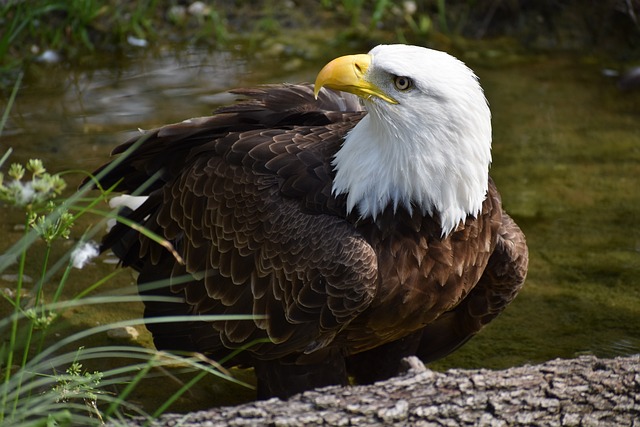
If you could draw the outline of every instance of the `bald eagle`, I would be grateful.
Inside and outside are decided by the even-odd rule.
[[[148,323],[158,349],[200,352],[212,358],[224,358],[234,349],[244,348],[229,363],[256,368],[259,398],[282,397],[323,385],[347,383],[350,375],[358,383],[368,383],[395,375],[404,356],[417,355],[428,363],[455,350],[495,317],[513,300],[525,281],[528,257],[524,234],[502,208],[500,196],[489,174],[491,143],[490,111],[477,77],[464,63],[445,53],[421,47],[404,45],[379,45],[366,54],[341,57],[330,62],[320,72],[314,85],[274,85],[234,91],[245,99],[216,111],[212,116],[191,119],[149,131],[117,147],[113,154],[131,153],[96,171],[102,186],[145,197],[138,207],[126,211],[127,218],[170,241],[179,257],[135,229],[119,223],[103,238],[102,250],[112,249],[124,265],[139,271],[138,281],[142,295],[173,296],[175,301],[145,301],[145,318],[192,315],[192,322]],[[252,320],[202,321],[198,315],[252,314]]]

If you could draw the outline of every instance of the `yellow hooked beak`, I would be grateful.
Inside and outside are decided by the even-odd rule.
[[[327,87],[335,90],[347,92],[354,94],[365,99],[373,97],[377,97],[391,104],[398,104],[397,101],[382,91],[379,87],[367,80],[367,73],[372,59],[370,55],[366,54],[344,56],[334,59],[322,68],[315,81],[314,92],[316,99],[322,87]]]

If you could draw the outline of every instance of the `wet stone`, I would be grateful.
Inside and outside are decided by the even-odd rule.
[[[125,326],[127,327],[115,328],[111,329],[107,332],[107,336],[112,339],[116,340],[125,341],[136,341],[139,336],[137,329],[131,326]]]

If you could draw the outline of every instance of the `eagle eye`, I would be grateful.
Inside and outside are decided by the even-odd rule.
[[[394,79],[394,84],[396,88],[397,89],[401,91],[405,91],[409,89],[413,86],[413,82],[412,81],[409,77],[403,76],[395,76]]]

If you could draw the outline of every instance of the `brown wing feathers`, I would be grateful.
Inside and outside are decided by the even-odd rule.
[[[253,104],[244,111],[242,106],[222,111],[226,118],[200,119],[169,126],[151,132],[148,138],[130,160],[102,180],[107,183],[117,175],[134,168],[139,173],[127,175],[118,188],[131,191],[138,182],[140,174],[151,174],[149,164],[164,163],[163,188],[152,188],[148,220],[142,221],[142,215],[135,215],[149,229],[175,242],[186,263],[184,270],[202,280],[171,287],[177,295],[183,295],[190,311],[197,313],[268,315],[268,319],[254,322],[223,322],[213,325],[220,333],[220,342],[211,341],[211,352],[221,345],[234,346],[253,339],[268,337],[279,349],[275,350],[264,344],[258,353],[271,353],[266,357],[310,350],[325,344],[371,301],[375,276],[375,256],[367,245],[341,217],[302,212],[300,201],[290,198],[282,199],[282,194],[307,198],[306,212],[328,194],[327,181],[331,172],[327,159],[304,145],[312,142],[338,146],[349,124],[332,131],[306,127],[298,130],[285,126],[275,129],[252,129],[241,132],[229,132],[229,122],[253,122],[244,116],[247,111],[252,115],[264,113]],[[125,259],[145,258],[153,265],[169,259],[161,256],[162,248],[140,236],[121,257]],[[121,226],[106,237],[105,242],[109,246],[125,228]],[[287,122],[286,112],[278,111],[278,121]],[[173,164],[176,157],[184,164],[180,170]],[[171,157],[158,148],[165,146]],[[224,122],[225,127],[217,127],[216,122]],[[316,111],[307,117],[323,115]]]

